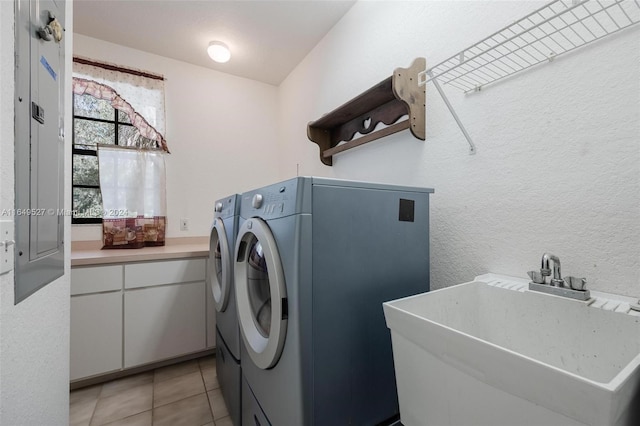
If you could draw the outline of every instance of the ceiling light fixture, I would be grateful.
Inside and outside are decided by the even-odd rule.
[[[222,42],[218,41],[213,41],[209,43],[207,51],[212,60],[219,63],[223,63],[228,62],[231,56],[230,50],[226,44]]]

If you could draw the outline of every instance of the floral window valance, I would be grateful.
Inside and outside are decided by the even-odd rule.
[[[109,101],[114,108],[127,114],[132,125],[138,129],[140,135],[157,143],[165,152],[169,152],[169,150],[164,136],[148,123],[146,119],[135,111],[131,104],[123,99],[116,91],[109,86],[85,79],[73,77],[73,94],[80,95],[88,94],[96,98]],[[140,146],[134,138],[129,142],[129,146],[135,146],[143,148],[149,148],[144,146]]]
[[[164,151],[169,152],[167,143],[164,137],[165,131],[164,78],[148,72],[121,67],[117,65],[100,62],[85,58],[74,57],[73,70],[73,92],[80,95],[85,94],[109,101],[113,107],[126,113],[132,123],[139,131],[142,137],[155,141]],[[131,145],[141,147],[138,140],[133,140]]]

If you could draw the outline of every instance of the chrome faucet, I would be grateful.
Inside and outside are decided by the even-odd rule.
[[[586,278],[578,278],[570,276],[565,279],[562,278],[561,271],[561,263],[558,257],[549,253],[544,253],[542,257],[540,271],[529,271],[528,274],[532,281],[529,284],[529,290],[537,291],[576,299],[584,301],[590,299],[590,292],[586,288]],[[548,284],[546,277],[551,276],[550,262],[553,262],[553,276]]]
[[[561,264],[560,260],[557,256],[548,253],[544,253],[542,257],[541,264],[541,275],[545,277],[551,275],[551,270],[549,267],[549,261],[553,261],[553,277],[550,284],[557,287],[564,287],[565,282],[562,278],[561,273]]]

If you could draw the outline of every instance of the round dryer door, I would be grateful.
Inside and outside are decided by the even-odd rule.
[[[216,310],[221,313],[226,310],[229,301],[232,275],[232,261],[229,244],[222,219],[216,218],[212,227],[210,237],[209,270],[208,274],[212,293],[214,298]]]
[[[246,348],[254,364],[260,368],[265,369],[273,367],[279,359],[284,345],[287,323],[287,297],[282,266],[274,238],[267,224],[261,219],[253,218],[246,221],[240,228],[236,245],[235,274],[236,297],[239,322]]]

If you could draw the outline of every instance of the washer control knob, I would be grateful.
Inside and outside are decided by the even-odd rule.
[[[220,202],[218,202],[215,204],[214,211],[217,212],[222,212],[223,206],[224,205]]]
[[[257,209],[261,207],[263,202],[263,196],[260,194],[256,194],[253,196],[252,203],[252,207]]]

